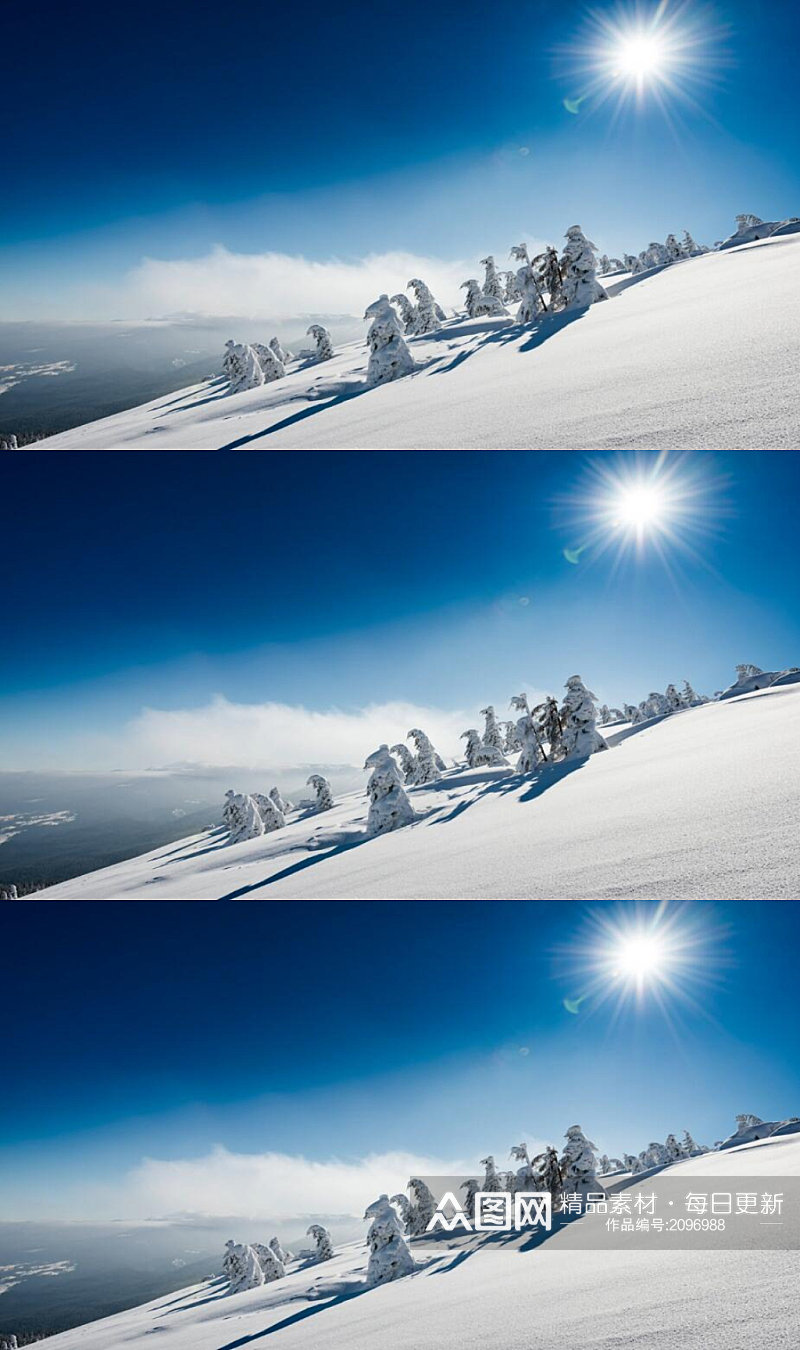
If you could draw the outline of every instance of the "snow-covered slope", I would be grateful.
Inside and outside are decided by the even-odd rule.
[[[322,1266],[296,1269],[270,1286],[231,1296],[219,1279],[51,1338],[52,1350],[144,1350],[156,1345],[176,1350],[241,1350],[269,1346],[315,1350],[550,1350],[554,1347],[588,1350],[757,1350],[796,1346],[800,1312],[796,1250],[638,1250],[579,1250],[575,1240],[591,1218],[582,1218],[536,1246],[485,1243],[455,1251],[417,1250],[417,1272],[380,1288],[365,1289],[366,1249],[351,1243]],[[765,1179],[800,1175],[800,1136],[794,1135],[678,1163],[661,1174],[685,1177],[696,1190],[699,1178],[759,1178],[757,1189],[771,1189]],[[787,1241],[797,1241],[798,1216],[787,1210]]]
[[[800,684],[794,683],[682,711],[668,718],[609,732],[610,749],[585,760],[543,767],[525,778],[508,769],[450,770],[438,784],[408,790],[418,820],[385,836],[366,838],[367,798],[351,793],[322,815],[293,814],[285,828],[255,840],[230,845],[223,830],[209,832],[48,889],[47,899],[563,899],[603,898],[800,899]]]
[[[367,350],[363,344],[350,344],[321,366],[292,366],[287,376],[267,387],[232,395],[220,379],[48,439],[46,449],[319,449],[619,448],[797,448],[800,435],[800,383],[796,374],[800,333],[800,234],[791,234],[689,259],[662,270],[609,281],[610,302],[520,328],[508,319],[450,320],[437,335],[409,340],[418,370],[390,385],[365,389]]]

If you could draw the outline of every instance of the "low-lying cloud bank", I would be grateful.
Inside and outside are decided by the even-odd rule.
[[[167,260],[147,257],[116,286],[96,291],[92,302],[100,317],[149,318],[185,313],[263,318],[283,324],[310,315],[337,314],[361,317],[367,305],[383,292],[390,295],[405,290],[409,279],[422,276],[444,307],[460,304],[460,282],[474,273],[475,265],[401,252],[374,254],[355,260],[333,258],[320,261],[283,253],[240,254],[220,246],[199,258]]]
[[[367,755],[384,742],[390,745],[404,740],[411,727],[422,727],[445,757],[459,754],[460,734],[468,724],[463,711],[449,711],[400,702],[377,704],[349,711],[333,708],[320,711],[284,703],[240,704],[218,695],[211,703],[195,709],[164,710],[147,708],[126,727],[119,741],[105,751],[105,767],[119,763],[125,768],[156,768],[186,762],[284,770],[312,764],[340,764],[361,767]]]

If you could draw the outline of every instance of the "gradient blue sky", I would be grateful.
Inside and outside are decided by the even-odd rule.
[[[603,702],[635,702],[683,677],[708,694],[733,682],[735,663],[750,660],[769,670],[800,664],[800,583],[796,563],[796,504],[800,490],[800,455],[788,452],[700,453],[688,456],[522,452],[237,455],[224,460],[202,455],[95,455],[79,476],[69,455],[7,456],[4,550],[14,562],[14,594],[7,593],[3,648],[12,655],[0,671],[0,768],[142,768],[180,762],[275,764],[262,747],[252,760],[237,758],[236,739],[212,752],[203,742],[202,722],[167,746],[140,746],[130,728],[146,706],[167,713],[206,709],[217,694],[238,705],[274,703],[347,713],[392,700],[473,715],[490,699],[501,709],[518,689],[559,691],[577,669]],[[628,534],[597,526],[596,510],[617,491],[611,485],[654,475],[672,493],[684,493],[671,518],[675,541],[647,536],[638,549]],[[361,763],[365,747],[328,748],[321,742],[298,747],[296,761]],[[591,541],[574,566],[563,555]]]
[[[490,249],[501,255],[520,237],[558,240],[576,218],[607,252],[635,251],[685,225],[709,244],[731,232],[737,210],[779,219],[798,210],[798,135],[795,84],[800,15],[782,0],[704,4],[696,0],[662,0],[663,20],[686,45],[671,75],[678,89],[657,100],[651,87],[638,100],[603,99],[592,63],[610,46],[601,21],[624,31],[652,21],[658,5],[499,0],[490,11],[470,0],[454,8],[410,0],[399,15],[390,7],[307,4],[222,18],[217,10],[147,0],[123,16],[95,3],[49,13],[43,24],[29,8],[10,13],[4,31],[4,98],[17,123],[4,148],[4,212],[0,251],[5,317],[132,317],[136,299],[157,309],[157,295],[141,296],[123,280],[146,256],[173,261],[203,257],[217,244],[236,252],[351,259],[392,249],[445,259],[477,259]],[[185,308],[202,310],[207,298],[200,285],[194,300],[187,292]],[[575,116],[563,105],[587,93]]]
[[[590,986],[594,960],[615,944],[599,922],[625,934],[653,921],[655,905],[558,903],[495,903],[191,905],[125,906],[6,907],[3,1001],[15,1012],[4,1031],[4,1111],[0,1122],[2,1218],[93,1216],[96,1187],[108,1184],[120,1207],[134,1202],[122,1179],[145,1156],[166,1161],[202,1157],[218,1144],[238,1153],[280,1153],[347,1160],[398,1149],[446,1159],[499,1155],[520,1137],[560,1140],[567,1125],[579,1119],[601,1149],[634,1151],[684,1126],[708,1144],[732,1131],[735,1112],[750,1109],[768,1120],[798,1113],[800,1045],[795,1006],[800,905],[777,902],[710,903],[666,909],[667,921],[686,946],[672,977],[680,994],[603,999],[605,981],[573,1017],[562,1004]],[[186,1197],[188,1208],[203,1208],[199,1195]]]

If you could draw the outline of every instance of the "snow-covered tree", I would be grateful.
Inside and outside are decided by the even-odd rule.
[[[493,295],[486,295],[481,288],[480,283],[473,278],[463,282],[460,288],[467,291],[465,306],[468,317],[473,318],[488,316],[506,315],[507,311],[502,300]]]
[[[283,1261],[278,1258],[277,1254],[270,1244],[252,1243],[253,1247],[263,1275],[263,1283],[269,1283],[281,1278],[285,1275],[285,1266]]]
[[[516,273],[516,283],[520,296],[520,303],[516,318],[518,323],[525,324],[533,321],[545,308],[540,285],[528,252],[527,244],[524,243],[511,247],[510,253],[513,258],[524,264]]]
[[[572,1125],[566,1132],[566,1144],[559,1164],[565,1193],[581,1195],[602,1189],[597,1180],[597,1160],[595,1154],[596,1145],[586,1138],[580,1126]]]
[[[553,1210],[557,1209],[563,1189],[564,1177],[557,1150],[551,1146],[547,1146],[542,1154],[538,1155],[532,1162],[537,1174],[540,1189],[550,1192]]]
[[[425,1233],[437,1207],[435,1197],[427,1185],[420,1177],[410,1177],[408,1184],[408,1188],[411,1192],[410,1206],[407,1218],[407,1230],[410,1236],[417,1236]]]
[[[332,358],[334,354],[331,336],[328,330],[323,326],[316,324],[312,324],[307,330],[306,335],[312,337],[316,343],[315,354],[315,358],[318,362],[322,362]]]
[[[264,383],[269,383],[285,376],[285,367],[283,363],[269,344],[253,343],[252,345],[261,369]]]
[[[405,784],[414,783],[417,763],[415,757],[407,746],[403,743],[398,743],[390,748],[390,753],[398,759]]]
[[[383,745],[366,759],[364,768],[373,770],[366,786],[370,803],[367,825],[367,835],[373,835],[388,832],[412,822],[416,816],[402,785],[401,773],[387,745]]]
[[[274,1254],[277,1260],[285,1267],[292,1258],[292,1253],[283,1248],[277,1236],[273,1236],[267,1244]]]
[[[317,812],[322,812],[332,808],[334,804],[330,783],[323,775],[313,774],[307,780],[306,785],[312,787],[315,792],[315,808]]]
[[[601,275],[607,275],[611,269],[611,261],[607,254],[604,254],[599,257],[598,263]]]
[[[482,289],[485,296],[496,298],[503,304],[505,298],[503,282],[497,271],[493,255],[488,255],[480,261],[485,270],[485,277]]]
[[[415,1269],[415,1263],[403,1234],[403,1227],[396,1210],[385,1193],[365,1211],[364,1218],[372,1220],[367,1236],[367,1242],[370,1253],[367,1271],[367,1286],[373,1286],[385,1283],[409,1274]]]
[[[416,314],[414,328],[415,334],[421,335],[438,331],[441,327],[442,318],[440,316],[442,312],[427,285],[421,280],[413,277],[407,284],[407,289],[413,290],[416,298]]]
[[[475,1197],[477,1193],[481,1188],[480,1182],[474,1178],[470,1178],[461,1183],[459,1188],[465,1192],[463,1207],[468,1219],[472,1222],[475,1217]]]
[[[737,227],[737,233],[742,233],[764,223],[759,216],[749,213],[743,213],[735,216]]]
[[[229,1262],[227,1271],[229,1282],[229,1293],[236,1293],[263,1286],[265,1281],[263,1272],[253,1245],[231,1244],[233,1249],[229,1253]]]
[[[462,733],[461,738],[467,741],[465,756],[467,763],[470,768],[489,766],[507,766],[507,761],[502,750],[493,745],[486,745],[477,729],[472,728]]]
[[[281,365],[285,368],[288,362],[291,358],[291,353],[283,348],[277,336],[273,336],[270,340],[268,345]]]
[[[245,794],[229,794],[223,812],[223,816],[229,830],[231,843],[261,837],[264,832],[264,824],[253,796]]]
[[[604,1154],[599,1158],[600,1174],[607,1174],[611,1169],[611,1164],[608,1155]]]
[[[261,819],[264,833],[268,833],[281,828],[286,824],[284,814],[278,808],[270,795],[253,792],[252,796]]]
[[[685,1156],[694,1156],[704,1151],[696,1142],[688,1130],[684,1129],[682,1145]]]
[[[407,295],[403,293],[399,293],[391,297],[391,304],[397,307],[400,312],[400,319],[403,325],[403,330],[406,334],[410,334],[414,332],[417,318],[417,310]]]
[[[671,712],[679,711],[685,706],[682,695],[679,692],[674,684],[670,683],[665,690],[665,699]]]
[[[611,718],[610,710],[607,704],[604,704],[600,706],[598,714],[600,725],[607,725]]]
[[[625,703],[623,710],[625,720],[633,724],[635,724],[639,719],[639,707]]]
[[[277,786],[273,786],[270,790],[268,795],[274,804],[277,810],[285,817],[292,808],[292,802],[283,798]]]
[[[764,1123],[759,1116],[748,1113],[745,1113],[736,1115],[737,1132],[741,1133]]]
[[[265,383],[264,374],[257,353],[252,345],[236,348],[230,354],[230,392],[235,393],[260,387]]]
[[[698,695],[691,685],[689,681],[684,679],[682,696],[685,706],[691,707],[700,705],[704,701],[702,697]]]
[[[669,1153],[665,1145],[657,1141],[651,1141],[645,1153],[647,1163],[649,1167],[659,1167],[668,1165],[671,1160]]]
[[[317,1224],[311,1224],[306,1232],[306,1236],[312,1237],[316,1243],[315,1258],[317,1262],[323,1262],[333,1257],[334,1253],[330,1232],[324,1226]]]
[[[243,368],[244,348],[241,344],[237,344],[232,338],[225,342],[225,351],[222,362],[222,371],[231,384],[240,375]]]
[[[686,1156],[683,1147],[674,1134],[669,1134],[666,1138],[664,1146],[669,1159],[672,1162],[679,1160]]]
[[[565,686],[567,690],[559,716],[562,729],[562,739],[560,757],[566,759],[584,757],[607,748],[607,743],[596,729],[596,696],[585,687],[580,676],[576,675],[568,678]]]
[[[608,298],[605,290],[596,278],[596,246],[586,238],[580,226],[571,226],[566,233],[567,240],[560,263],[560,270],[562,278],[562,309],[582,308]]]
[[[527,1144],[523,1143],[512,1146],[510,1152],[510,1157],[523,1165],[515,1172],[513,1186],[514,1191],[527,1191],[538,1189],[538,1175],[530,1157]]]
[[[764,673],[759,666],[749,663],[744,663],[736,666],[737,680],[738,683],[743,683],[748,680]]]
[[[641,1170],[637,1156],[625,1153],[623,1157],[624,1169],[631,1173],[635,1174]]]
[[[364,317],[372,320],[367,336],[367,342],[370,352],[367,373],[367,384],[371,386],[388,382],[414,371],[415,362],[404,340],[400,321],[386,293],[366,309]]]
[[[499,724],[503,732],[503,750],[506,755],[519,752],[522,748],[522,743],[517,732],[516,726],[516,722],[512,720],[508,720]]]
[[[637,273],[640,269],[640,261],[638,256],[628,254],[624,254],[624,265],[625,269],[633,274]]]
[[[563,757],[563,728],[561,716],[556,699],[551,696],[547,696],[542,704],[534,710],[534,715],[538,717],[538,726],[540,739],[548,744],[548,758],[554,762]]]
[[[486,1155],[488,1156],[480,1160],[480,1164],[485,1168],[484,1178],[480,1189],[485,1192],[499,1192],[506,1189],[504,1179],[497,1171],[493,1155]]]
[[[673,262],[680,260],[685,256],[682,245],[674,234],[670,233],[667,237],[665,243],[665,250],[670,261]]]
[[[504,287],[503,300],[506,305],[512,303],[519,302],[522,298],[522,293],[518,284],[516,271],[512,270],[507,270],[500,274],[503,278],[504,282]]]
[[[441,777],[440,760],[434,748],[426,734],[418,728],[413,728],[407,734],[407,739],[413,740],[416,748],[414,783],[420,785],[438,781]]]
[[[542,761],[544,757],[540,738],[534,718],[530,710],[526,694],[511,697],[510,706],[524,715],[516,721],[516,735],[522,747],[516,767],[518,773],[525,774],[532,772]]]
[[[10,884],[0,888],[0,901],[15,901],[19,899],[17,884]]]
[[[697,244],[689,231],[684,228],[683,235],[683,243],[682,245],[685,256],[690,257],[694,257],[703,253],[703,248]]]
[[[499,725],[496,718],[495,710],[491,704],[480,710],[485,719],[485,727],[482,740],[484,745],[492,747],[502,752],[504,748],[504,739]]]

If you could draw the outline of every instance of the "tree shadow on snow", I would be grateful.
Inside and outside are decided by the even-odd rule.
[[[437,374],[448,373],[463,363],[469,358],[490,345],[506,345],[516,343],[521,354],[534,350],[575,322],[586,316],[590,307],[585,307],[555,314],[545,313],[539,316],[533,326],[514,323],[489,333],[479,341],[458,353],[449,360],[434,357],[427,367],[427,374]],[[444,339],[449,336],[446,331],[441,334]],[[526,334],[526,341],[519,341]]]
[[[585,766],[590,757],[585,757],[554,764],[546,763],[540,765],[533,776],[520,774],[515,772],[489,783],[473,795],[458,803],[450,810],[434,807],[426,822],[432,825],[450,822],[478,802],[493,794],[507,795],[513,793],[519,794],[518,799],[521,805],[535,800],[564,779]],[[442,790],[449,786],[443,781]],[[526,791],[520,791],[526,783]]]

